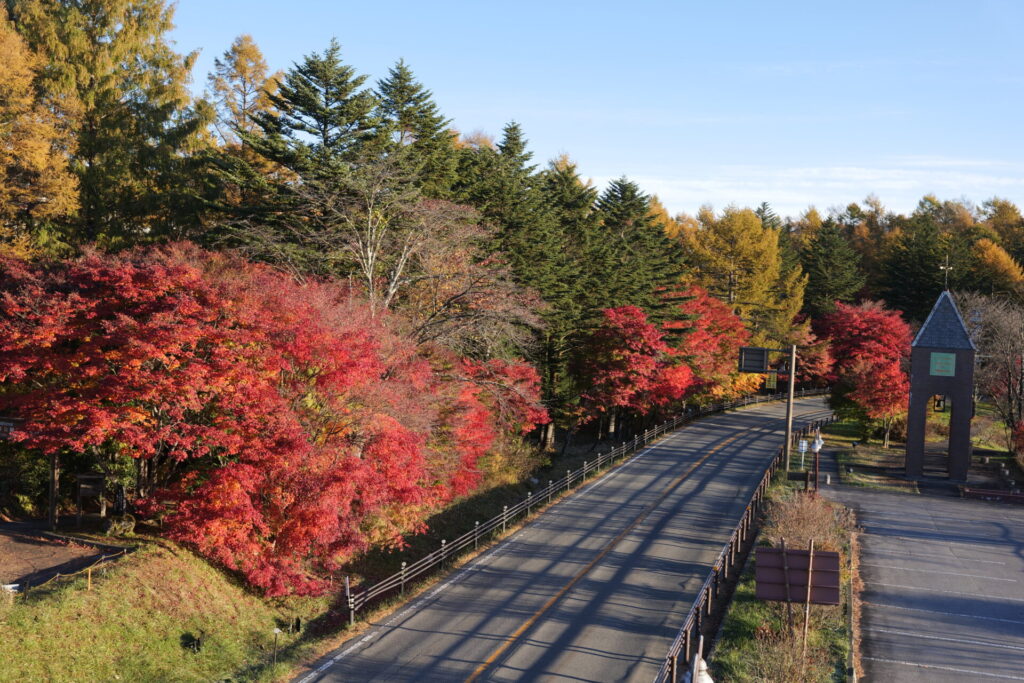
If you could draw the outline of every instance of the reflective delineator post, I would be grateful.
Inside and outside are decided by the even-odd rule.
[[[350,579],[346,574],[345,581],[345,591],[349,613],[349,625],[354,627],[355,615],[354,599],[351,592]]]
[[[786,412],[786,431],[784,447],[785,469],[787,476],[790,469],[790,461],[792,446],[792,440],[793,434],[792,430],[795,389],[796,357],[796,345],[790,347],[788,393]]]

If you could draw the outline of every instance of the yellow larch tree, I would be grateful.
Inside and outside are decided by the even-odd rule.
[[[793,319],[802,307],[806,277],[798,267],[788,270],[784,269],[779,247],[779,234],[777,230],[763,226],[761,220],[752,210],[727,207],[719,218],[709,207],[702,207],[697,218],[700,228],[686,238],[686,251],[696,282],[725,302],[745,321],[752,332],[754,343],[783,342],[791,336]]]
[[[77,206],[77,180],[68,167],[68,155],[72,145],[71,137],[62,125],[62,119],[53,111],[57,103],[41,103],[37,97],[34,82],[40,62],[6,19],[0,18],[0,104],[0,246],[3,251],[21,256],[31,256],[37,230],[47,221],[72,214]]]

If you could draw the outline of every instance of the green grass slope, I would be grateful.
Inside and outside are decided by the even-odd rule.
[[[188,681],[271,680],[287,672],[286,657],[293,662],[311,654],[316,640],[287,634],[287,626],[297,615],[304,621],[326,611],[327,600],[299,599],[265,600],[245,590],[236,580],[183,549],[166,542],[144,542],[139,550],[103,571],[94,571],[91,592],[83,576],[34,590],[11,601],[0,598],[0,631],[4,637],[4,654],[0,661],[0,681]],[[275,627],[285,631],[277,637],[281,654],[278,666],[273,666]],[[202,632],[206,632],[199,652],[187,646]]]

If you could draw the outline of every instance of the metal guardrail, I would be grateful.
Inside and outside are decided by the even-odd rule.
[[[786,399],[785,392],[768,396],[749,396],[730,402],[724,402],[689,410],[636,436],[633,440],[625,442],[605,453],[598,455],[594,461],[585,461],[582,467],[575,470],[567,470],[565,475],[557,480],[550,480],[544,488],[529,493],[525,499],[511,506],[505,506],[502,513],[484,522],[476,522],[473,529],[450,542],[442,539],[440,548],[410,564],[403,562],[399,571],[374,584],[353,589],[346,578],[346,599],[350,624],[354,623],[358,611],[375,601],[404,592],[409,584],[436,568],[444,566],[470,547],[477,550],[481,542],[491,541],[497,533],[504,533],[510,524],[519,517],[528,517],[534,508],[549,504],[556,495],[571,491],[615,462],[620,461],[642,449],[652,441],[702,416],[759,403]],[[796,398],[825,394],[826,389],[796,391]]]
[[[711,615],[716,599],[720,597],[721,586],[733,570],[742,571],[742,565],[737,570],[737,556],[748,538],[773,476],[780,466],[784,465],[784,451],[781,447],[772,460],[746,506],[741,518],[713,565],[701,587],[655,679],[655,683],[675,683],[687,667],[694,652],[693,646],[702,630],[704,620]],[[808,435],[818,428],[835,420],[834,416],[809,423],[799,430],[794,430],[794,438]]]

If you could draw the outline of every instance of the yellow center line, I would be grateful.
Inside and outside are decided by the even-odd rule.
[[[698,467],[717,451],[732,441],[750,432],[746,430],[723,441],[709,451],[679,476],[662,492],[658,498],[646,508],[622,531],[618,535],[602,548],[600,552],[564,586],[538,609],[529,619],[518,628],[489,656],[478,666],[466,680],[465,683],[473,683],[523,634],[604,557],[653,511]]]

